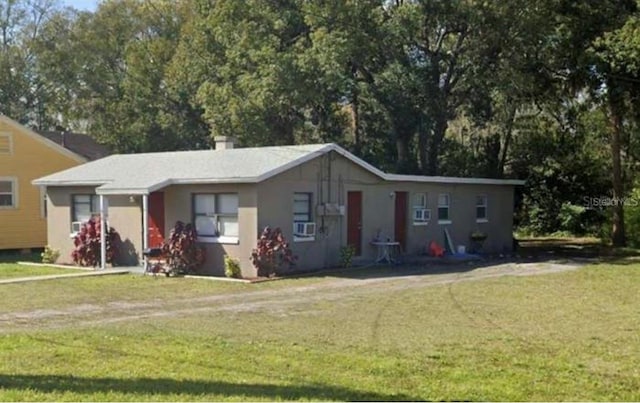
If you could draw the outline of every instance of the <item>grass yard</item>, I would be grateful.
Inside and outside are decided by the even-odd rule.
[[[180,279],[119,276],[0,286],[3,301],[0,307],[0,401],[115,401],[398,400],[597,400],[640,401],[640,264],[600,264],[552,274],[528,276],[485,276],[466,281],[450,281],[473,273],[366,279],[344,273],[334,277],[294,279],[252,285]]]
[[[53,267],[24,265],[9,263],[0,264],[0,280],[24,277],[28,277],[48,275],[65,274],[79,273],[80,271],[76,269],[68,269]]]

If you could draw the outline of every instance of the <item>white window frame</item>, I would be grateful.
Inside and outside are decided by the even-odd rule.
[[[476,196],[475,210],[476,212],[475,214],[477,223],[484,223],[488,222],[488,196],[485,194],[480,194]],[[484,208],[484,217],[480,217],[478,214],[478,209],[480,208]],[[483,198],[484,202],[483,204],[479,204],[478,202],[479,198]]]
[[[11,195],[12,199],[12,204],[5,206],[0,206],[0,209],[3,210],[17,209],[19,204],[18,196],[19,192],[18,185],[18,179],[15,177],[0,177],[0,182],[7,182],[11,183],[11,192],[9,193],[3,192],[2,194],[6,195],[7,194]]]
[[[239,244],[239,235],[240,230],[239,225],[239,197],[238,193],[228,192],[220,192],[210,193],[204,192],[202,193],[193,193],[191,198],[192,200],[192,222],[195,229],[196,227],[196,217],[201,216],[211,217],[215,219],[216,231],[217,235],[202,235],[198,234],[198,242],[206,243],[229,244]],[[229,213],[222,213],[218,211],[219,198],[224,195],[231,195],[237,197],[238,207],[235,214]],[[238,227],[238,236],[230,236],[220,235],[220,218],[224,217],[235,217]],[[214,199],[214,211],[203,214],[196,212],[196,198],[199,196],[212,196]]]
[[[417,192],[412,195],[412,221],[414,226],[424,226],[428,225],[431,217],[428,219],[424,219],[420,220],[416,219],[417,210],[428,210],[428,192]],[[422,200],[418,201],[419,197]]]
[[[76,203],[75,198],[79,196],[89,196],[90,212],[90,219],[96,216],[100,216],[100,208],[99,195],[95,194],[87,193],[75,193],[71,195],[70,218],[70,236],[73,237],[78,233],[73,231],[73,222],[79,222],[84,223],[88,221],[80,221],[76,219]],[[105,204],[107,201],[105,197]],[[106,203],[105,206],[106,209]]]
[[[7,137],[8,139],[8,152],[3,152],[0,148],[0,155],[13,155],[13,138],[11,133],[5,132],[0,132],[0,137]]]
[[[293,230],[298,223],[314,223],[313,218],[313,192],[293,192],[293,199],[292,212],[293,224],[292,228]],[[303,195],[308,196],[308,201],[307,205],[308,211],[308,219],[304,221],[298,220],[295,219],[296,214],[303,214],[301,213],[296,213],[295,210],[296,196]],[[293,232],[293,242],[308,242],[315,241],[315,234],[312,236],[304,236],[296,234],[294,229]]]
[[[438,204],[437,212],[438,224],[452,224],[451,215],[451,193],[439,193],[437,202]],[[440,218],[440,210],[445,208],[447,209],[447,218]],[[441,203],[441,196],[446,196],[447,203]]]

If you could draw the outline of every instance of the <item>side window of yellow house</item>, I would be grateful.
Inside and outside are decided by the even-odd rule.
[[[0,209],[15,208],[17,207],[17,179],[13,177],[0,177]]]

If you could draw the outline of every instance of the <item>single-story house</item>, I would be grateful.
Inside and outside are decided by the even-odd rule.
[[[87,135],[67,132],[36,132],[1,114],[0,115],[0,229],[0,250],[40,248],[44,247],[47,241],[46,214],[46,204],[44,191],[30,185],[34,179],[97,159],[109,154],[108,149]]]
[[[159,246],[177,221],[193,222],[198,232],[198,239],[206,249],[206,262],[201,269],[202,274],[224,275],[223,255],[228,255],[239,260],[244,276],[256,276],[250,257],[262,229],[267,226],[280,227],[298,259],[294,270],[309,270],[339,265],[340,249],[346,245],[353,245],[357,259],[375,259],[377,250],[370,242],[376,238],[397,240],[408,254],[424,253],[431,239],[443,245],[445,228],[455,244],[470,247],[470,233],[480,231],[488,235],[483,247],[486,252],[504,252],[513,250],[512,225],[515,186],[524,183],[517,180],[399,175],[385,173],[335,144],[324,144],[246,148],[234,148],[230,138],[216,138],[216,150],[149,153],[112,156],[35,180],[32,184],[46,188],[48,204],[48,244],[61,251],[60,261],[70,261],[74,223],[99,213],[100,198],[104,204],[104,218],[118,231],[138,259],[145,248]]]

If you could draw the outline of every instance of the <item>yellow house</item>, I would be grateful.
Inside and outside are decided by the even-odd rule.
[[[74,133],[48,132],[37,133],[0,114],[0,249],[23,249],[45,247],[47,239],[45,192],[38,187],[32,185],[31,181],[42,176],[73,167],[108,154],[106,148],[98,144],[88,136]]]

